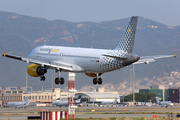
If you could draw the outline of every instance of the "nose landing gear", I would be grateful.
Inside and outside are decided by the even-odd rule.
[[[40,81],[45,81],[45,76],[43,75],[41,76],[40,77]]]

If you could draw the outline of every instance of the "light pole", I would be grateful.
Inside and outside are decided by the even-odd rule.
[[[135,67],[133,63],[133,106],[135,103],[135,82],[134,84],[135,80]]]
[[[27,91],[27,70],[25,68],[26,76],[26,93]]]
[[[130,93],[132,93],[131,82],[132,78],[132,74],[131,73],[132,73],[132,69],[129,70],[130,72]]]
[[[1,93],[2,91],[2,108],[3,106],[3,99],[4,95],[2,90]]]
[[[52,91],[51,95],[53,96],[53,74],[52,77]],[[60,92],[61,94],[61,89]],[[53,103],[53,98],[52,101]],[[61,99],[61,96],[60,97]]]

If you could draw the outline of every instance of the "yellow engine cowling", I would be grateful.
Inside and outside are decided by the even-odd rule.
[[[27,67],[27,72],[30,76],[34,77],[38,77],[45,74],[47,71],[45,68],[39,65],[35,64],[32,64]]]
[[[86,73],[84,74],[90,77],[96,77],[98,76],[94,73]]]

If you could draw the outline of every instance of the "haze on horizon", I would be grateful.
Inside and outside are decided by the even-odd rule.
[[[113,2],[109,0],[74,0],[76,1],[70,0],[64,0],[66,1],[58,0],[51,1],[45,0],[33,0],[29,1],[19,0],[2,0],[0,6],[0,11],[12,12],[14,13],[36,17],[44,18],[48,20],[64,20],[72,22],[84,22],[82,21],[96,22],[107,21],[119,19],[126,18],[133,16],[140,16],[165,24],[169,26],[175,26],[180,25],[180,20],[179,9],[180,1],[176,0],[171,1],[167,0],[156,0],[146,1],[140,0],[136,1],[132,0],[113,0]]]

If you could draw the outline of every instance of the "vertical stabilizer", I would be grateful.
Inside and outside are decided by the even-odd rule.
[[[133,16],[133,18],[132,16],[125,32],[120,41],[118,45],[115,49],[116,50],[121,50],[128,53],[132,53],[133,49],[135,36],[137,23],[138,18],[137,16]]]
[[[26,96],[23,102],[27,103],[28,101],[29,103],[29,99],[28,96]]]
[[[117,100],[117,96],[114,101],[113,102],[113,103],[117,103],[118,101]]]
[[[157,96],[155,97],[156,99],[156,103],[159,104],[159,100]]]

